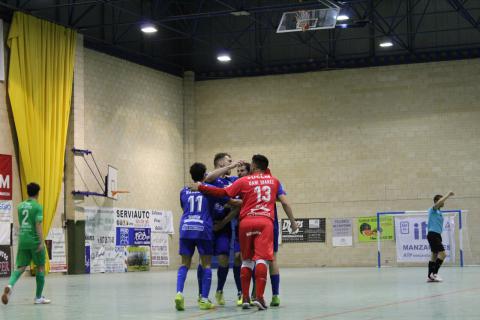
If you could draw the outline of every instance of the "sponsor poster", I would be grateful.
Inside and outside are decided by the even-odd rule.
[[[325,242],[325,218],[304,218],[302,219],[295,219],[300,229],[296,231],[298,232],[293,232],[290,221],[289,219],[282,219],[282,224],[281,243],[308,242]]]
[[[332,244],[334,247],[349,246],[353,246],[353,235],[352,237],[353,226],[352,228],[353,223],[352,219],[348,218],[343,219],[333,219],[332,224]]]
[[[0,246],[0,277],[9,277],[11,274],[12,263],[11,256],[11,247],[9,246]]]
[[[152,233],[151,252],[151,260],[152,266],[169,266],[169,257],[168,234],[164,233],[154,232]]]
[[[396,250],[397,254],[397,262],[428,262],[431,256],[431,253],[427,238],[428,231],[427,226],[428,216],[402,216],[400,215],[395,217]],[[444,226],[442,234],[442,242],[447,255],[446,261],[455,261],[455,217],[451,216],[444,217]]]
[[[169,261],[168,252],[168,239],[161,236],[154,237],[160,243],[155,243],[152,239],[153,233],[161,233],[165,235],[173,232],[173,220],[171,211],[165,211],[149,209],[121,208],[93,207],[84,208],[86,219],[85,233],[86,239],[86,250],[85,255],[86,271],[91,273],[106,272],[121,272],[146,269],[141,264],[129,265],[128,261],[132,261],[142,254],[147,258],[150,266],[150,246],[154,246],[156,260],[154,265],[168,265]],[[147,247],[149,252],[144,252]],[[167,248],[165,249],[165,241]]]
[[[359,242],[372,242],[377,241],[378,228],[377,227],[377,216],[372,216],[370,217],[362,217],[358,218],[357,222],[358,232],[358,238]],[[381,232],[381,240],[394,240],[394,225],[392,216],[380,216]]]
[[[106,256],[107,254],[111,255],[115,250],[115,242],[116,222],[113,208],[93,207],[85,208],[85,213],[86,221],[85,228],[86,246],[89,245],[90,257],[90,273],[98,273],[107,272],[107,261]]]
[[[170,234],[174,234],[173,218],[172,213],[171,211],[165,211],[151,210],[150,217],[150,225],[152,232],[158,232]]]
[[[116,227],[116,246],[143,245],[151,245],[151,228],[138,228]]]
[[[67,272],[66,252],[65,241],[65,232],[63,228],[51,228],[48,236],[46,239],[46,243],[48,251],[50,262],[50,272]]]
[[[0,245],[11,245],[11,229],[13,221],[12,211],[13,205],[11,200],[4,200],[0,202]]]
[[[13,181],[12,176],[12,156],[8,155],[0,154],[0,200],[12,200],[12,189],[13,191],[12,184]]]
[[[149,271],[151,262],[150,261],[150,247],[146,246],[129,246],[126,248],[127,252],[127,269],[129,272],[136,271]]]

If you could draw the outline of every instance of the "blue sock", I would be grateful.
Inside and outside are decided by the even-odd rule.
[[[177,275],[177,292],[183,292],[184,288],[184,286],[187,275],[188,270],[186,266],[183,266],[179,267]]]
[[[199,291],[199,295],[203,294],[202,293],[203,281],[203,271],[204,271],[203,267],[199,264],[197,270],[197,278]]]
[[[227,277],[229,271],[229,267],[225,267],[219,266],[217,272],[218,282],[217,287],[217,291],[223,291],[223,290]]]
[[[272,290],[272,295],[279,295],[280,276],[279,274],[278,274],[274,275],[270,275]]]
[[[212,278],[212,272],[211,268],[207,268],[203,269],[203,274],[202,293],[202,298],[207,299],[208,299],[209,294],[211,286]]]
[[[241,266],[234,266],[233,269],[234,277],[238,293],[242,291],[241,286]]]

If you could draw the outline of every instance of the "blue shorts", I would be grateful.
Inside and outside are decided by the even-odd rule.
[[[225,255],[230,256],[230,252],[231,232],[220,232],[214,234],[214,249],[213,251],[215,256],[221,255]]]
[[[196,247],[200,256],[208,256],[213,254],[213,240],[195,239],[180,239],[179,248],[179,254],[187,256],[193,256]]]

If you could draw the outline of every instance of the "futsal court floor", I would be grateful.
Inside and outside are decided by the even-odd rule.
[[[51,305],[32,305],[35,279],[31,277],[24,277],[18,282],[9,306],[0,305],[0,319],[22,320],[95,319],[137,319],[288,319],[293,320],[312,319],[360,319],[365,320],[390,319],[480,319],[480,267],[446,267],[441,270],[444,283],[425,283],[426,268],[343,268],[281,269],[281,307],[260,311],[256,309],[242,310],[234,305],[235,291],[233,275],[230,271],[225,290],[227,305],[208,311],[200,311],[196,304],[197,283],[195,270],[190,270],[185,288],[186,308],[185,312],[177,312],[174,308],[176,271],[115,274],[78,275],[74,276],[48,275],[44,294],[53,301]],[[216,284],[214,271],[211,297],[213,297]],[[269,302],[271,295],[269,282],[266,297]],[[3,278],[0,283],[3,287],[7,280]]]

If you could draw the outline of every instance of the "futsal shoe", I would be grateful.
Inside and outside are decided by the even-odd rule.
[[[223,291],[217,291],[215,297],[218,305],[223,306],[225,305],[225,301],[223,293]]]
[[[12,287],[9,285],[4,288],[4,292],[1,298],[3,304],[8,304],[10,295],[11,295],[12,291]]]
[[[47,299],[43,296],[39,298],[35,298],[34,300],[34,304],[50,304],[51,302],[51,300]]]
[[[184,299],[183,294],[179,292],[179,293],[176,294],[175,299],[175,304],[176,310],[180,311],[184,311],[185,310],[184,305]]]
[[[427,282],[432,283],[430,282],[435,282],[435,279],[433,274],[431,274],[427,276]]]
[[[209,300],[207,299],[200,299],[202,300],[198,303],[200,310],[210,310],[215,308],[214,304]]]
[[[239,306],[239,307],[243,305],[243,298],[241,293],[238,293],[237,298],[237,306]]]
[[[243,302],[242,307],[242,309],[247,310],[245,309],[250,309],[252,305],[250,299],[243,299],[242,297]]]
[[[270,307],[279,307],[280,305],[280,299],[278,295],[274,295],[273,297],[272,295],[272,300],[270,304]]]
[[[254,304],[258,307],[258,310],[266,310],[268,308],[266,303],[265,302],[263,297],[257,297],[255,301],[254,300]]]
[[[443,280],[438,274],[434,274],[433,277],[435,282],[442,282]]]

